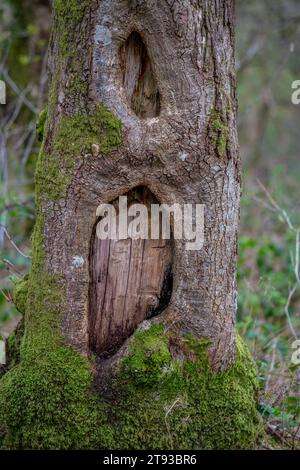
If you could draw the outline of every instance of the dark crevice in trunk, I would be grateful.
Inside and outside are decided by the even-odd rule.
[[[155,308],[150,308],[147,313],[146,318],[152,318],[159,315],[166,309],[169,304],[171,300],[172,293],[173,287],[173,278],[172,265],[170,264],[167,268],[164,275],[163,283],[159,298],[159,303],[157,307]]]
[[[143,118],[150,118],[158,116],[160,112],[160,96],[156,79],[154,75],[150,59],[145,45],[140,35],[136,32],[132,32],[125,43],[121,48],[120,54],[121,58],[121,64],[123,75],[123,84],[129,105],[138,117]]]

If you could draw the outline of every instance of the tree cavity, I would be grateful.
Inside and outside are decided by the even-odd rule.
[[[142,321],[158,315],[167,307],[171,299],[173,284],[172,266],[173,262],[173,239],[162,239],[161,235],[156,239],[135,239],[131,238],[113,239],[98,239],[96,231],[98,220],[95,226],[91,241],[90,254],[89,331],[90,349],[98,355],[103,357],[107,357],[115,353]],[[157,200],[150,190],[141,186],[133,189],[126,194],[129,208],[134,204],[142,204],[147,207],[149,226],[151,222],[151,204],[158,204]],[[111,202],[117,210],[118,200]],[[128,215],[128,223],[132,220]]]
[[[160,95],[156,79],[154,75],[151,62],[145,45],[140,35],[136,32],[132,32],[120,50],[121,62],[121,67],[123,75],[123,84],[128,104],[138,117],[143,119],[157,117],[160,112]]]

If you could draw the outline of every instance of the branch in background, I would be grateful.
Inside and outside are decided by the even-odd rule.
[[[18,96],[22,96],[23,94],[23,102],[28,108],[32,112],[37,115],[38,114],[38,110],[23,93],[22,91],[9,75],[6,69],[5,68],[0,71],[3,76],[4,79],[8,85]]]
[[[33,146],[34,146],[35,138],[35,121],[31,121],[28,127],[29,135],[29,136],[23,155],[21,159],[21,165],[24,167],[26,165],[27,161],[31,154]]]
[[[265,43],[265,38],[260,37],[255,39],[253,43],[250,45],[242,59],[236,61],[236,72],[239,73],[243,72],[252,61],[263,48]]]
[[[8,187],[8,172],[7,151],[7,141],[5,132],[2,132],[2,129],[0,129],[0,191],[1,197],[6,198],[7,191]],[[0,249],[1,251],[3,246],[4,240],[4,232],[0,225]],[[0,220],[4,225],[6,222],[6,214],[2,214]]]
[[[1,292],[5,299],[8,303],[11,303],[13,300],[10,294],[6,294],[3,289],[0,288],[0,292]]]
[[[4,258],[1,258],[4,263],[5,263],[6,267],[6,269],[14,274],[16,274],[20,277],[22,277],[22,273],[18,270],[12,262]]]
[[[22,256],[27,259],[31,259],[31,256],[29,256],[23,253],[17,246],[12,239],[8,233],[8,232],[5,226],[1,224],[0,225],[0,226],[2,229],[7,238],[16,251]]]
[[[279,206],[275,201],[271,195],[270,193],[259,179],[257,179],[257,183],[258,183],[260,187],[267,197],[270,203],[276,211],[280,213],[284,220],[287,224],[290,230],[295,231],[295,229],[293,223],[292,223],[290,218],[286,211]]]

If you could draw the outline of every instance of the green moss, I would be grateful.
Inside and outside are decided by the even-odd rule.
[[[14,332],[12,333],[11,333],[9,337],[7,343],[8,341],[8,347],[11,347],[9,348],[13,347],[16,339],[16,333]]]
[[[54,0],[54,8],[55,12],[61,19],[61,21],[65,21],[69,20],[77,24],[81,21],[83,17],[87,7],[92,4],[91,0],[83,0],[79,2],[76,0]]]
[[[86,100],[89,86],[86,72],[88,65],[85,52],[86,46],[85,36],[90,24],[88,10],[93,7],[93,0],[84,0],[80,1],[74,0],[54,0],[53,3],[55,30],[58,34],[57,42],[58,48],[56,55],[55,69],[53,71],[52,82],[50,88],[49,113],[50,115],[55,109],[57,101],[57,93],[61,80],[61,72],[66,66],[68,70],[68,82],[64,84],[64,92],[75,109],[86,110]],[[82,47],[79,46],[82,39]],[[84,20],[86,17],[86,24]]]
[[[136,333],[128,355],[123,361],[117,386],[122,395],[120,402],[114,410],[115,419],[118,424],[118,448],[143,449],[247,449],[255,447],[260,428],[255,397],[257,388],[256,369],[243,342],[238,337],[237,346],[237,361],[227,373],[213,373],[208,366],[207,341],[199,341],[191,337],[178,337],[164,333],[162,325],[155,325],[148,330]]]
[[[78,0],[54,0],[53,5],[54,13],[58,28],[61,35],[60,40],[61,49],[64,51],[64,54],[69,54],[76,49],[76,45],[72,40],[74,32],[76,32],[77,26],[81,23],[88,8],[91,6],[92,2],[91,0],[81,0],[79,3]]]
[[[70,449],[110,447],[112,435],[110,428],[104,421],[102,408],[100,402],[91,390],[91,371],[87,360],[65,346],[48,350],[46,354],[38,358],[27,356],[26,360],[10,371],[2,378],[0,390],[0,413],[2,428],[6,431],[1,447],[12,449]]]
[[[71,181],[74,168],[79,159],[85,155],[91,153],[91,148],[93,144],[98,144],[101,154],[106,156],[121,145],[121,122],[110,113],[102,104],[97,106],[94,115],[81,114],[62,117],[57,126],[53,147],[51,155],[47,155],[42,147],[36,170],[36,190],[44,199],[54,201],[64,197],[68,185]]]
[[[74,154],[91,151],[91,145],[99,141],[100,152],[107,156],[113,150],[121,145],[121,122],[110,113],[102,104],[97,106],[95,113],[91,116],[85,115],[76,115],[72,117],[66,117],[62,118],[58,126],[57,132],[54,145],[54,152],[62,156],[65,160],[66,164],[71,163],[74,158]],[[69,146],[65,144],[68,142]]]
[[[37,120],[36,125],[36,135],[39,141],[41,142],[43,141],[45,125],[47,118],[47,108],[45,108],[45,109],[41,111]]]
[[[64,296],[62,280],[57,276],[50,275],[45,269],[45,256],[43,246],[43,215],[38,214],[33,239],[33,265],[28,282],[28,295],[26,307],[25,332],[20,349],[20,362],[0,379],[0,447],[11,449],[49,449],[110,448],[112,440],[112,431],[107,423],[101,402],[92,388],[92,370],[88,360],[64,344],[64,340],[60,332],[61,319],[63,310]],[[15,343],[13,336],[10,341]]]
[[[56,28],[59,34],[59,51],[53,72],[48,107],[48,118],[53,122],[59,90],[61,68],[68,67],[70,81],[64,87],[64,92],[77,111],[75,115],[62,116],[54,128],[53,146],[46,149],[44,136],[47,118],[46,111],[41,113],[37,126],[37,134],[43,142],[36,168],[35,188],[37,205],[37,219],[33,236],[33,264],[29,277],[15,286],[15,301],[19,310],[25,312],[25,332],[22,340],[11,337],[11,346],[18,349],[18,354],[12,363],[13,367],[0,379],[0,447],[9,448],[65,449],[112,447],[112,431],[106,420],[102,402],[93,389],[92,368],[90,362],[65,344],[61,332],[61,325],[64,309],[64,279],[47,272],[45,265],[43,207],[49,203],[63,198],[73,177],[75,167],[84,156],[91,154],[92,144],[98,144],[101,156],[106,156],[121,145],[121,123],[102,105],[97,106],[94,113],[89,115],[85,111],[85,100],[88,92],[86,80],[77,77],[84,77],[84,65],[77,55],[77,43],[83,18],[91,4],[91,0],[54,0],[54,7]]]
[[[123,364],[122,372],[127,381],[128,378],[137,386],[157,383],[161,379],[162,379],[171,362],[171,355],[168,346],[168,338],[162,334],[163,332],[163,325],[154,325],[151,330],[151,334],[146,331],[136,334],[134,342],[131,347],[130,355],[124,359]]]
[[[27,300],[28,292],[28,286],[29,274],[27,274],[21,279],[16,282],[14,286],[13,293],[13,300],[16,307],[19,312],[23,314],[25,313],[26,304]]]
[[[58,305],[61,301],[61,291],[58,280],[47,276],[42,281],[44,291],[34,300],[37,309],[30,321],[30,332],[27,332],[21,348],[21,363],[7,373],[0,382],[0,444],[2,428],[2,447],[12,449],[22,448],[53,449],[97,448],[112,449],[249,449],[255,447],[260,430],[255,398],[257,388],[256,369],[243,342],[238,337],[236,362],[227,373],[214,373],[209,369],[207,351],[208,342],[189,336],[180,336],[165,332],[162,324],[153,325],[150,329],[135,332],[128,353],[122,360],[114,383],[115,391],[113,403],[104,405],[92,389],[92,373],[89,361],[65,345],[57,329],[58,322],[53,319],[60,316]]]
[[[76,50],[76,44],[73,40],[75,34],[78,32],[77,29],[81,22],[88,8],[92,4],[91,0],[54,0],[53,5],[55,18],[60,35],[60,49],[64,55],[72,55]]]
[[[210,136],[213,144],[216,148],[219,156],[224,156],[226,152],[228,142],[229,134],[228,126],[224,123],[220,113],[219,113],[213,108],[210,115]]]
[[[20,350],[22,338],[24,334],[24,318],[22,318],[19,323],[15,331],[10,334],[7,341],[7,368],[10,369],[16,365],[20,362]]]

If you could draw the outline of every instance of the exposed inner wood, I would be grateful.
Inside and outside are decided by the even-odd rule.
[[[140,35],[133,31],[121,49],[121,62],[123,73],[123,83],[128,102],[136,115],[142,118],[151,118],[159,115],[160,109],[160,97],[155,76],[154,76],[150,60],[146,47]]]
[[[156,240],[146,239],[100,240],[96,235],[96,230],[92,239],[90,257],[90,314],[89,319],[90,349],[100,355],[109,355],[115,352],[143,320],[154,316],[162,312],[170,301],[172,290],[172,240]],[[135,203],[143,203],[148,207],[149,221],[150,228],[150,205],[158,202],[152,193],[143,186],[128,193],[128,207]],[[117,209],[117,200],[113,203]]]

